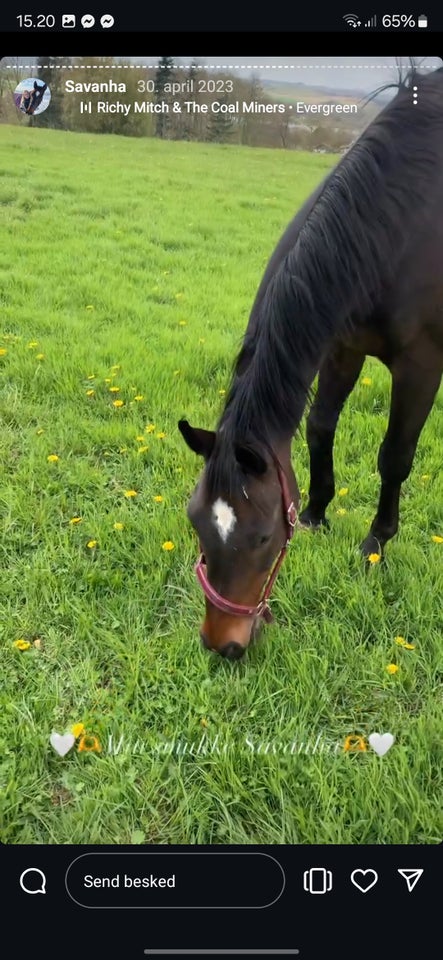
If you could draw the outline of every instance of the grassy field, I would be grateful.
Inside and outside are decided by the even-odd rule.
[[[332,157],[277,151],[0,127],[3,219],[0,362],[1,574],[0,585],[2,672],[0,722],[1,840],[12,843],[436,843],[442,839],[443,542],[443,489],[442,390],[424,430],[410,478],[403,487],[400,535],[387,547],[385,563],[365,572],[357,548],[374,513],[379,489],[376,460],[388,413],[390,378],[380,363],[368,360],[340,423],[336,443],[337,495],[330,508],[331,532],[296,535],[274,592],[277,621],[237,664],[203,652],[197,635],[204,603],[191,569],[198,547],[184,510],[201,465],[181,440],[176,424],[183,415],[195,425],[212,428],[221,409],[231,367],[266,260],[289,219],[334,162]],[[397,739],[387,756],[342,750],[346,735],[391,732]],[[80,739],[64,758],[48,742],[52,731],[63,734],[82,723],[89,739]],[[302,436],[295,438],[293,456],[300,488],[309,484],[307,448]],[[328,749],[312,751],[318,736]]]

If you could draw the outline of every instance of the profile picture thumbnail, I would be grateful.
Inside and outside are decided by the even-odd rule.
[[[13,97],[17,108],[26,115],[37,115],[45,111],[49,105],[51,98],[51,94],[49,86],[41,80],[34,78],[29,78],[20,82],[14,91]]]

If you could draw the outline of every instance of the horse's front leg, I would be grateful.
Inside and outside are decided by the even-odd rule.
[[[299,518],[299,524],[310,527],[329,526],[325,514],[326,508],[334,496],[333,447],[335,431],[340,413],[347,398],[353,388],[361,370],[365,356],[341,345],[336,345],[324,360],[319,372],[317,394],[307,420],[307,437],[310,459],[310,478],[309,501]]]
[[[381,477],[381,488],[378,509],[368,534],[360,548],[365,558],[369,558],[372,554],[382,556],[384,544],[397,533],[399,518],[399,501],[401,485],[410,473],[420,433],[430,411],[441,380],[443,364],[443,357],[435,346],[422,339],[420,343],[413,344],[406,355],[399,357],[392,367],[392,388],[390,414],[387,432],[379,450],[378,467]]]

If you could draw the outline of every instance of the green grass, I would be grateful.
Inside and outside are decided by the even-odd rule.
[[[331,157],[279,151],[74,134],[2,127],[1,134],[3,249],[0,421],[1,607],[2,686],[0,720],[1,838],[9,843],[436,843],[442,839],[442,636],[443,548],[431,536],[443,534],[443,478],[442,391],[424,428],[410,478],[402,488],[400,533],[387,549],[385,563],[365,573],[357,548],[374,513],[380,487],[375,462],[389,407],[390,375],[374,360],[364,366],[372,385],[357,385],[342,416],[336,440],[336,481],[349,492],[330,504],[331,533],[297,534],[274,591],[277,621],[238,664],[204,653],[197,637],[204,603],[191,569],[198,547],[184,510],[201,466],[182,441],[175,424],[184,415],[195,425],[212,428],[221,409],[231,367],[265,263],[287,222],[334,162]],[[347,734],[391,731],[397,739],[389,754],[329,752],[285,753],[293,741],[343,743]],[[78,721],[101,740],[102,752],[72,752],[60,759],[48,744],[51,731],[63,733]],[[301,489],[309,486],[307,446],[299,436],[294,442],[293,459]],[[398,634],[416,645],[411,651],[394,644]],[[116,755],[108,751],[109,737],[123,741]],[[22,653],[12,645],[20,637],[33,644]],[[385,670],[389,663],[399,664],[395,676]],[[170,553],[161,548],[168,539],[176,546]]]

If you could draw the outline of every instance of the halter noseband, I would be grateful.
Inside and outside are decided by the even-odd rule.
[[[297,516],[295,505],[291,497],[286,476],[280,464],[276,459],[276,467],[281,491],[284,517],[287,529],[287,536],[286,541],[279,553],[273,567],[265,584],[260,601],[256,606],[249,606],[235,603],[223,597],[212,587],[207,578],[204,554],[201,554],[195,568],[195,572],[205,595],[210,602],[219,610],[234,616],[245,617],[262,617],[267,623],[271,622],[273,618],[268,602],[275,581],[293,535]]]

